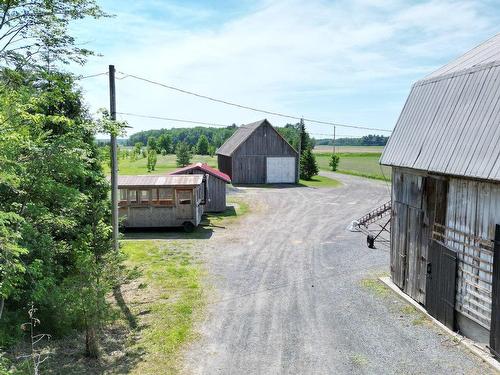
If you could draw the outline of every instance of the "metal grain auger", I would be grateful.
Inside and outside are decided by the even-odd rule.
[[[361,232],[367,235],[367,246],[370,248],[375,248],[375,241],[388,245],[390,240],[389,238],[385,238],[381,235],[386,231],[390,235],[391,209],[391,200],[376,208],[358,219],[353,221],[347,229],[354,232]]]

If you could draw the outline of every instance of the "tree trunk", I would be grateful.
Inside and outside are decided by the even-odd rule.
[[[87,326],[86,331],[86,349],[85,353],[87,357],[95,359],[99,359],[99,352],[98,337],[96,328],[91,324]]]
[[[3,297],[0,301],[0,320],[2,317],[4,305],[4,300]]]

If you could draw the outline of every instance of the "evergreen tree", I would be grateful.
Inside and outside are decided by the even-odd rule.
[[[206,155],[208,154],[209,144],[207,137],[205,135],[201,135],[198,140],[196,148],[199,155]]]
[[[315,157],[310,148],[306,148],[308,149],[303,150],[301,155],[300,162],[300,178],[306,180],[310,180],[314,176],[318,174],[319,170],[316,161]]]
[[[184,142],[180,142],[177,146],[176,151],[176,162],[178,167],[183,167],[188,165],[191,163],[191,159],[192,155],[190,150],[188,144]]]

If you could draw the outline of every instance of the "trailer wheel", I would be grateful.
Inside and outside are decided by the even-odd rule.
[[[374,246],[375,238],[370,234],[368,235],[367,236],[367,244],[368,248],[374,249],[376,247]]]
[[[195,227],[193,223],[188,221],[187,221],[183,223],[183,228],[186,233],[190,233],[194,231]]]

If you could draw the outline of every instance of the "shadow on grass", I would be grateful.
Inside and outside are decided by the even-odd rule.
[[[121,286],[120,286],[113,288],[113,295],[118,306],[128,323],[130,328],[132,329],[136,329],[138,325],[137,324],[137,319],[131,311],[129,307],[127,305],[123,297],[122,291],[121,290]]]
[[[210,239],[214,231],[212,229],[208,228],[201,224],[192,233],[185,233],[182,227],[176,228],[128,228],[122,230],[123,239],[128,240],[143,240],[166,239]]]
[[[97,360],[89,359],[84,356],[84,347],[85,339],[84,335],[80,334],[66,338],[53,341],[50,346],[51,352],[49,359],[41,366],[41,373],[46,374],[58,375],[75,374],[89,374],[93,375],[114,373],[115,374],[123,374],[130,373],[142,359],[145,353],[143,349],[136,347],[129,347],[131,341],[136,341],[133,337],[134,333],[127,326],[123,325],[113,325],[105,329],[102,333],[100,339],[101,359]]]
[[[300,184],[291,183],[289,184],[237,184],[233,186],[236,188],[254,188],[273,189],[278,189],[295,188],[303,186]]]

